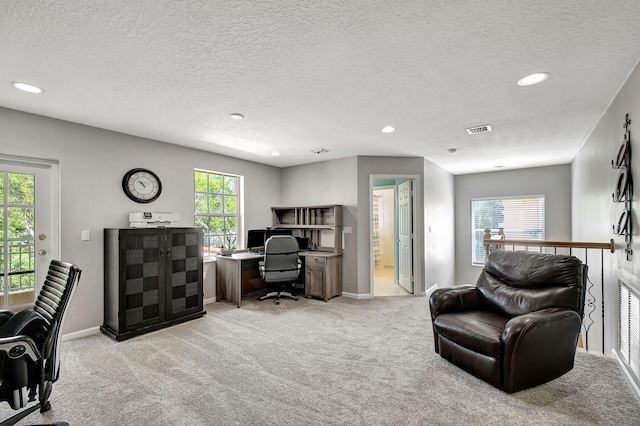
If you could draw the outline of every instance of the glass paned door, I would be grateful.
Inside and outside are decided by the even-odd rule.
[[[0,289],[1,309],[12,309],[33,304],[36,295],[39,290],[39,283],[44,279],[40,275],[51,259],[47,211],[36,205],[41,203],[44,207],[48,208],[49,169],[36,167],[20,167],[0,163]]]

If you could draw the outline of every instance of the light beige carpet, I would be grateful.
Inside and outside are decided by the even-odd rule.
[[[34,413],[19,424],[40,423],[66,419],[72,425],[486,425],[635,425],[640,424],[640,403],[631,392],[613,360],[586,353],[578,353],[574,370],[557,380],[530,390],[508,395],[475,378],[434,354],[427,298],[397,297],[356,300],[339,297],[327,302],[302,298],[298,301],[285,300],[278,306],[269,301],[246,300],[240,310],[228,303],[217,303],[206,306],[208,313],[202,318],[117,344],[102,334],[63,343],[61,379],[55,384],[51,400],[53,409],[45,414]],[[0,415],[11,411],[4,403]]]

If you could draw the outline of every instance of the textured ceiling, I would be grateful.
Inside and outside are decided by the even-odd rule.
[[[572,160],[640,58],[640,7],[637,0],[448,1],[444,0],[309,0],[205,1],[143,0],[3,0],[0,4],[0,106],[280,166],[288,166],[357,155],[422,156],[455,174],[492,170],[497,166],[516,168],[567,163]],[[550,79],[535,87],[518,87],[516,80],[537,70],[550,72]],[[45,88],[42,95],[25,94],[11,87],[11,81],[25,81]],[[464,128],[490,123],[492,133],[470,136]],[[235,111],[247,116],[239,122],[228,117]],[[398,129],[386,135],[379,131],[386,124]],[[310,152],[320,147],[331,151],[321,155]],[[281,151],[280,157],[269,156],[271,151]],[[452,155],[446,149],[458,148]]]

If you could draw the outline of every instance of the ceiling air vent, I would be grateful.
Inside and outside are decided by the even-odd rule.
[[[492,131],[491,126],[489,125],[481,125],[483,126],[478,126],[467,128],[466,130],[468,134],[472,135],[489,132]]]
[[[324,148],[318,148],[310,151],[316,154],[323,154],[329,152],[329,150]]]

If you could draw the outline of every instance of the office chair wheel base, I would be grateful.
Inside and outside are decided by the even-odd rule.
[[[277,305],[278,305],[281,303],[277,300],[276,300],[273,302]]]

